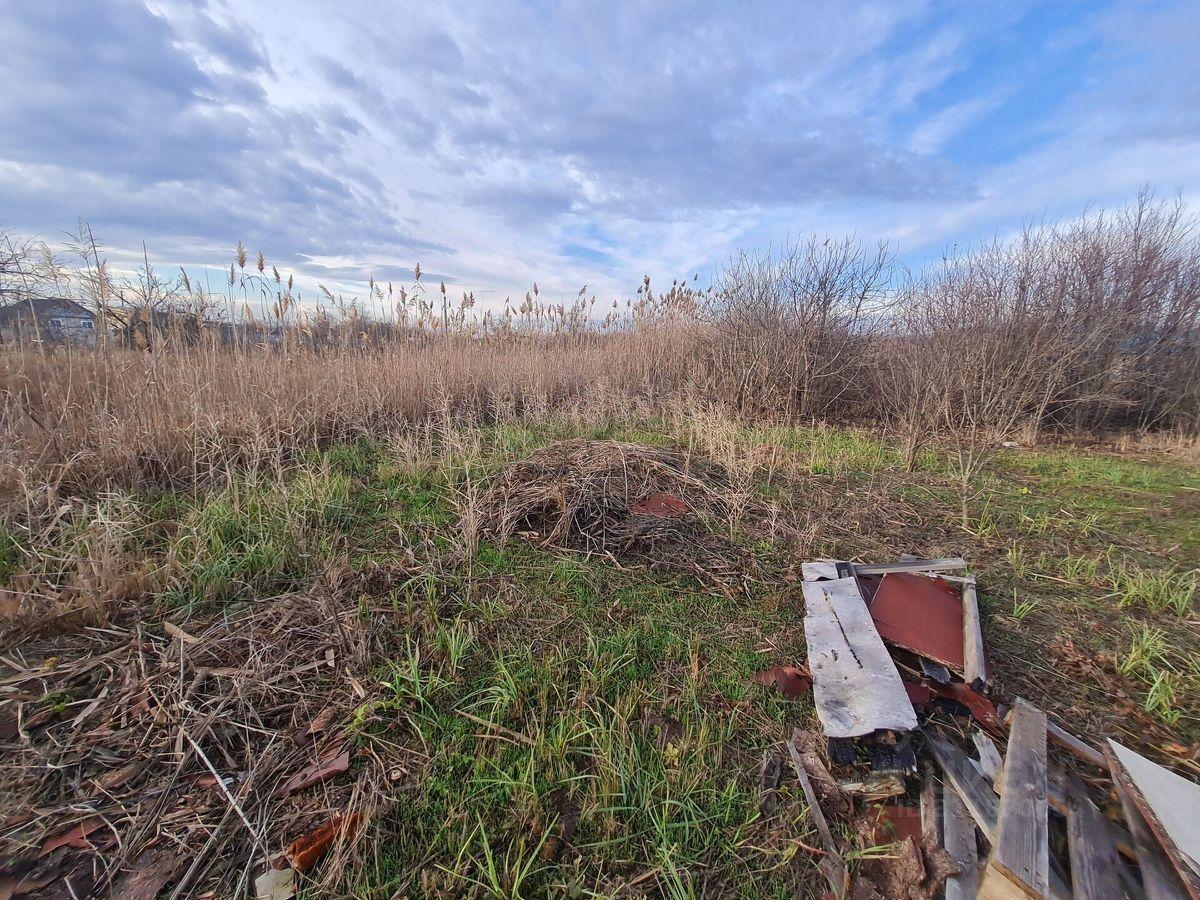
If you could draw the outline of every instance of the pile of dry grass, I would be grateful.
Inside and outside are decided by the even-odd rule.
[[[389,768],[367,740],[351,744],[346,728],[374,685],[367,668],[382,639],[375,619],[361,616],[355,594],[329,580],[309,594],[265,601],[237,617],[203,624],[93,628],[79,635],[29,644],[4,659],[8,671],[0,680],[0,750],[9,762],[0,773],[0,792],[6,799],[6,820],[0,833],[0,884],[36,896],[187,896],[213,889],[220,895],[240,896],[289,843],[332,822],[337,833],[331,854],[307,874],[328,889],[360,851],[366,824],[386,800]]]
[[[530,536],[542,545],[578,549],[614,556],[652,553],[705,534],[707,524],[728,520],[730,510],[726,494],[730,483],[724,470],[710,462],[671,449],[612,441],[576,439],[552,443],[505,467],[489,487],[477,507],[478,533],[491,536],[502,544],[518,534]],[[676,498],[687,505],[662,515],[649,511],[665,498]]]

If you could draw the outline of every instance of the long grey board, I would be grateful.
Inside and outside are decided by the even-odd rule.
[[[854,577],[803,583],[803,591],[806,608],[804,623],[809,665],[813,677],[815,705],[826,736],[848,738],[870,734],[877,730],[907,731],[917,728],[915,713],[896,668],[874,625]]]

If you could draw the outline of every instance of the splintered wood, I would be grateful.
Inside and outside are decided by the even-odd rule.
[[[803,583],[803,591],[806,608],[804,623],[810,669],[813,675],[815,704],[826,736],[842,738],[859,737],[879,730],[908,731],[917,728],[915,713],[896,668],[873,623],[855,578],[851,577]]]

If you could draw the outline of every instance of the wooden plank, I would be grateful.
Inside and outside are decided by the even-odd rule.
[[[1003,766],[1003,759],[995,744],[989,736],[977,728],[972,734],[972,740],[978,752],[980,768],[983,775],[995,783],[997,777]]]
[[[992,844],[996,841],[1000,801],[970,758],[960,749],[935,732],[926,732],[927,745],[945,775],[945,783],[957,791],[967,810],[986,839]],[[1053,871],[1050,875],[1050,895],[1056,898],[1070,898],[1071,891]]]
[[[806,609],[804,623],[809,665],[813,678],[815,704],[826,735],[830,737],[859,737],[878,730],[907,731],[917,728],[916,716],[898,672],[872,621],[859,590],[857,578],[851,577],[802,584]]]
[[[974,900],[977,894],[980,880],[980,868],[976,835],[976,825],[957,791],[952,788],[943,791],[943,819],[944,847],[960,868],[960,873],[947,879],[945,886],[945,900]]]
[[[962,592],[963,606],[964,679],[968,685],[985,684],[990,680],[990,674],[987,666],[982,633],[976,586],[973,578],[963,582]]]
[[[802,581],[814,581],[824,579],[838,579],[837,565],[841,560],[819,559],[802,563]]]
[[[1179,837],[1187,848],[1197,836],[1188,826],[1189,818],[1198,815],[1192,794],[1197,786],[1109,739],[1105,752],[1110,762],[1110,770],[1131,832],[1145,881],[1148,865],[1159,896],[1200,898],[1200,888],[1188,857],[1175,842],[1174,837]],[[1145,766],[1160,770],[1171,778],[1158,783],[1152,781],[1161,777]],[[1142,782],[1134,781],[1129,765],[1135,765]],[[1143,791],[1143,783],[1152,793],[1148,798]],[[1147,881],[1147,894],[1155,900]]]
[[[999,811],[999,799],[963,751],[935,732],[927,732],[926,737],[929,748],[944,775],[945,783],[956,792],[967,810],[985,836],[991,842],[996,830]]]
[[[921,828],[923,837],[938,845],[942,844],[941,820],[942,814],[940,798],[939,783],[934,776],[932,763],[927,760],[922,763],[922,786],[919,799],[920,807]]]
[[[794,733],[787,742],[787,746],[795,772],[805,795],[811,817],[822,841],[826,854],[818,863],[818,867],[828,882],[835,897],[840,900],[845,897],[849,887],[849,873],[820,805],[797,748]]]
[[[1108,771],[1108,763],[1101,751],[1087,744],[1051,721],[1047,722],[1048,737],[1061,747],[1069,751],[1081,759],[1103,770]]]
[[[892,572],[908,572],[912,573],[929,572],[937,572],[956,569],[965,569],[967,564],[962,558],[940,558],[925,560],[906,560],[893,563],[871,564],[852,564],[854,573],[858,575],[865,575],[884,574]]]
[[[1124,900],[1128,895],[1118,874],[1125,867],[1111,839],[1109,822],[1091,801],[1083,784],[1075,775],[1068,780],[1067,792],[1068,802],[1067,828],[1070,861],[1074,896],[1083,900]]]
[[[1023,896],[1041,898],[1050,896],[1049,867],[1047,783],[1047,746],[1045,713],[1018,697],[1001,780],[1002,787],[995,841],[979,897]]]
[[[1182,882],[1133,801],[1119,782],[1114,782],[1114,789],[1118,796],[1134,845],[1143,889],[1148,900],[1187,900],[1187,892]]]

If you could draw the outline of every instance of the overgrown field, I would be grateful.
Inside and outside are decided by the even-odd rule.
[[[458,424],[447,416],[382,437],[338,441],[248,468],[231,457],[218,477],[60,502],[53,517],[12,518],[0,536],[0,584],[22,627],[7,639],[3,663],[26,679],[4,706],[21,706],[21,728],[1,786],[18,813],[35,808],[44,819],[6,828],[8,849],[38,845],[52,825],[100,811],[128,841],[127,823],[148,821],[143,798],[43,773],[74,734],[86,734],[104,706],[121,707],[118,675],[67,675],[91,694],[59,686],[81,653],[136,643],[141,657],[179,668],[180,699],[153,722],[176,747],[161,772],[197,777],[207,770],[172,729],[180,721],[234,787],[264,845],[254,847],[218,796],[187,805],[209,830],[164,826],[195,855],[221,819],[232,862],[212,870],[225,888],[312,823],[357,803],[370,814],[347,855],[312,872],[316,882],[361,896],[792,896],[820,891],[811,848],[818,843],[795,782],[784,775],[777,806],[760,810],[759,769],[792,726],[815,723],[809,700],[788,701],[754,683],[761,668],[804,660],[798,566],[812,556],[866,559],[962,555],[977,573],[999,696],[1028,696],[1076,735],[1115,737],[1161,761],[1200,774],[1200,612],[1200,471],[1163,451],[1061,445],[1004,451],[981,480],[964,530],[957,477],[940,450],[926,448],[908,473],[901,445],[871,432],[847,429],[753,426],[694,410],[673,415],[580,418],[546,412],[517,424]],[[483,498],[500,468],[555,440],[580,437],[668,447],[722,468],[724,514],[704,522],[704,537],[662,559],[542,546],[519,532],[502,545],[486,529]],[[311,626],[342,638],[296,643],[295,667],[321,662],[234,741],[194,715],[219,695],[184,689],[187,650],[254,618],[253,657],[290,640],[262,624],[298,597],[311,599]],[[253,768],[286,732],[271,722],[306,724],[326,703],[353,750],[351,770],[295,799],[267,801]],[[200,641],[189,646],[163,631],[164,619]]]

